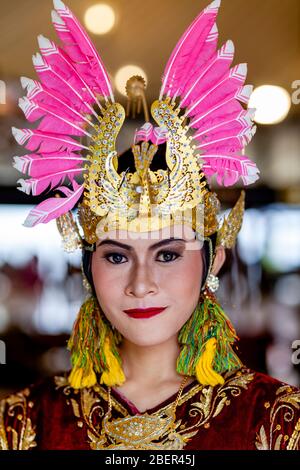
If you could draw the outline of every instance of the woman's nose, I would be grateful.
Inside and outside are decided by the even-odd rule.
[[[155,293],[159,290],[154,278],[153,271],[149,266],[141,265],[136,265],[132,270],[129,281],[124,292],[128,295],[139,297],[143,297],[151,293]]]

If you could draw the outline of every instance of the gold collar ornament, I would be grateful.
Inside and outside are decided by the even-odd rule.
[[[176,425],[176,409],[186,383],[189,377],[185,376],[182,382],[176,399],[171,409],[162,410],[159,414],[154,414],[150,415],[146,412],[140,415],[128,416],[124,418],[115,419],[111,420],[112,403],[111,396],[111,388],[108,386],[108,410],[103,419],[102,424],[101,438],[97,442],[96,449],[139,450],[157,450],[168,449],[179,450],[183,448],[187,438],[185,438],[175,431],[178,425]],[[163,442],[154,442],[159,440],[163,438]],[[107,440],[111,443],[107,445]]]
[[[243,194],[231,215],[230,223],[221,229],[218,218],[220,202],[207,185],[214,175],[219,185],[231,186],[241,179],[246,186],[259,178],[256,166],[244,153],[244,149],[254,135],[253,110],[243,107],[249,100],[253,87],[244,84],[247,73],[246,63],[231,66],[234,56],[234,44],[229,40],[218,50],[218,33],[216,20],[221,0],[215,0],[202,11],[182,36],[172,53],[165,68],[159,97],[151,106],[151,124],[145,96],[145,81],[137,76],[130,78],[126,88],[128,97],[127,114],[138,114],[143,108],[146,123],[136,131],[132,148],[135,171],[118,172],[119,158],[116,149],[116,140],[123,127],[126,116],[123,106],[115,101],[109,76],[102,61],[88,35],[75,16],[61,0],[54,0],[53,25],[61,41],[61,47],[43,36],[38,37],[40,52],[32,58],[40,82],[22,76],[21,83],[28,94],[18,102],[28,121],[39,123],[35,129],[12,129],[17,142],[33,153],[14,158],[14,167],[31,178],[19,180],[20,190],[33,195],[49,193],[53,197],[48,197],[30,212],[24,224],[30,226],[56,219],[65,247],[68,251],[93,243],[108,230],[123,229],[138,232],[151,231],[182,223],[190,224],[201,240],[219,231],[218,243],[228,248],[233,245],[242,221],[245,200]],[[161,144],[166,146],[165,161],[167,169],[152,170],[151,166]],[[74,218],[72,210],[79,207],[78,220]]]

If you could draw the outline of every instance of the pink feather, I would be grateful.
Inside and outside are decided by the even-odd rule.
[[[67,197],[60,199],[48,199],[33,210],[26,220],[25,225],[30,226],[40,223],[45,223],[54,218],[58,217],[72,208],[83,193],[84,187],[77,184],[74,177],[83,173],[82,163],[88,160],[77,153],[83,150],[87,151],[91,149],[73,138],[85,136],[91,139],[94,135],[86,130],[88,125],[94,130],[95,126],[88,115],[92,115],[101,123],[101,118],[93,108],[96,103],[102,112],[102,107],[98,101],[99,94],[114,101],[108,75],[94,47],[86,33],[70,10],[59,0],[55,0],[54,5],[57,11],[52,13],[54,25],[62,41],[65,48],[61,49],[53,42],[42,36],[38,37],[41,53],[33,56],[33,63],[41,82],[23,78],[21,79],[22,85],[27,91],[27,97],[21,98],[19,104],[29,122],[40,121],[36,129],[12,129],[13,134],[19,144],[36,153],[14,158],[14,167],[23,172],[27,172],[31,178],[19,180],[20,190],[37,195],[54,188],[67,179],[73,184],[73,191],[64,186],[58,187]]]
[[[110,98],[113,103],[114,99],[109,78],[102,61],[86,32],[77,19],[61,0],[54,0],[54,8],[65,26],[61,22],[60,27],[61,33],[64,29],[67,34],[67,41],[72,37],[75,43],[87,59],[87,61],[90,65],[91,75],[95,77],[102,95]],[[64,40],[62,35],[59,36]]]
[[[56,171],[60,171],[71,170],[76,168],[80,165],[86,160],[79,155],[75,153],[68,153],[66,152],[58,153],[54,153],[44,154],[33,154],[21,156],[15,156],[13,166],[19,171],[32,177],[36,178],[54,173]]]
[[[72,81],[77,90],[81,90],[81,95],[85,101],[90,101],[97,103],[97,98],[86,82],[76,69],[70,59],[65,52],[56,46],[54,42],[41,35],[38,38],[40,49],[43,57],[46,62],[65,79],[68,81]]]
[[[56,10],[52,10],[51,14],[52,22],[57,34],[63,45],[65,51],[73,62],[83,64],[85,67],[88,66],[89,62],[86,56],[84,55],[76,41],[72,35],[66,24],[63,20],[59,15]]]
[[[51,65],[47,63],[41,55],[37,53],[33,58],[33,63],[36,71],[42,83],[46,85],[48,89],[49,88],[62,93],[66,97],[67,101],[72,103],[74,99],[76,102],[81,101],[84,108],[91,114],[97,116],[95,112],[90,104],[92,101],[91,97],[87,93],[83,93],[83,92],[78,83],[76,77],[72,76],[67,80],[60,72],[59,70],[55,70]]]
[[[182,36],[171,55],[165,68],[159,100],[165,95],[173,98],[180,97],[180,103],[177,108],[179,113],[184,110],[183,118],[190,118],[186,128],[194,131],[193,138],[200,152],[199,165],[209,179],[216,173],[218,183],[228,185],[233,184],[241,177],[245,185],[257,180],[258,171],[255,164],[246,157],[238,155],[250,141],[254,134],[256,129],[253,125],[253,110],[246,111],[241,103],[248,103],[252,89],[249,85],[243,86],[247,73],[247,66],[243,63],[231,68],[234,55],[234,47],[232,41],[228,41],[217,51],[217,44],[218,34],[215,22],[221,0],[217,0],[211,4],[199,15]],[[201,159],[205,162],[202,166]]]
[[[247,68],[246,64],[239,64],[231,69],[222,77],[216,82],[218,83],[209,84],[205,90],[199,95],[197,100],[193,104],[187,108],[186,115],[192,117],[190,116],[195,116],[199,113],[209,109],[237,92],[243,84],[246,78],[247,72]]]
[[[77,169],[69,169],[61,171],[57,171],[54,173],[42,176],[38,178],[23,179],[19,179],[18,182],[21,186],[17,188],[19,190],[28,194],[32,193],[33,196],[39,195],[45,191],[45,190],[49,191],[58,185],[62,183],[67,177],[72,183],[74,180],[74,176],[82,173],[82,169],[81,168]]]
[[[22,145],[27,149],[32,151],[47,152],[64,151],[62,150],[75,151],[81,149],[89,150],[89,148],[80,144],[80,143],[73,139],[64,135],[45,133],[44,132],[30,129],[18,129],[13,127],[12,132],[17,142]]]
[[[156,145],[159,145],[166,142],[167,138],[167,129],[165,128],[157,127],[153,127],[152,123],[147,122],[135,133],[134,142],[136,143],[140,141],[151,142]]]
[[[217,119],[216,118],[214,122],[210,121],[209,125],[205,126],[198,130],[197,134],[194,134],[193,138],[202,143],[203,142],[205,143],[213,140],[221,138],[233,132],[237,135],[241,132],[252,128],[252,119],[253,115],[252,110],[249,111],[243,110],[238,112],[230,113],[225,117]]]
[[[45,104],[40,104],[25,97],[19,100],[19,106],[23,111],[27,120],[33,122],[41,118],[43,118],[37,129],[46,132],[74,135],[75,136],[81,136],[86,135],[91,138],[91,135],[82,128],[82,122],[72,121],[69,116],[65,116],[63,111],[59,112],[54,108]]]
[[[151,139],[154,145],[159,145],[166,142],[167,140],[167,132],[168,132],[166,128],[156,127],[154,127],[152,134],[152,139]]]
[[[211,107],[196,115],[194,119],[191,120],[189,127],[195,129],[199,129],[205,126],[207,122],[213,121],[217,118],[221,122],[233,113],[238,113],[244,109],[238,100],[248,103],[253,87],[249,85],[242,87],[238,88],[238,90],[228,94],[224,99],[213,104]]]
[[[201,68],[197,70],[197,79],[189,81],[182,94],[182,100],[179,106],[183,108],[188,106],[198,99],[207,89],[218,83],[223,76],[229,71],[234,55],[234,47],[232,41],[227,41],[223,47],[218,52],[218,53]]]
[[[231,155],[231,156],[219,154],[200,155],[200,159],[204,162],[202,168],[209,181],[216,173],[218,185],[230,186],[236,183],[241,176],[244,184],[247,185],[254,183],[259,177],[259,171],[255,163],[245,156]]]
[[[34,100],[39,103],[45,103],[51,106],[58,111],[62,110],[63,114],[73,119],[80,119],[85,121],[92,125],[92,122],[87,119],[80,111],[83,113],[90,111],[86,104],[79,100],[73,99],[75,100],[71,102],[57,90],[50,89],[45,86],[39,82],[35,80],[30,79],[26,77],[21,77],[21,84],[23,89],[27,91],[27,99]]]
[[[196,147],[207,153],[216,153],[225,154],[225,152],[232,154],[238,151],[242,151],[244,147],[248,144],[256,131],[256,127],[249,129],[244,129],[238,133],[233,131],[229,133],[225,133],[217,138],[213,138],[209,141],[201,143]]]
[[[220,3],[220,0],[215,0],[203,12],[202,11],[183,35],[177,44],[169,59],[163,75],[163,82],[159,100],[165,94],[172,96],[176,95],[180,96],[187,80],[189,80],[192,72],[197,64],[198,66],[205,62],[212,53],[216,46],[215,21]],[[213,36],[212,41],[206,39],[211,35],[211,31]]]
[[[41,203],[31,210],[26,219],[23,225],[27,227],[32,227],[40,223],[46,223],[54,219],[55,219],[73,209],[73,208],[80,198],[83,193],[84,189],[84,185],[78,185],[74,179],[73,186],[73,191],[67,188],[63,187],[57,188],[57,190],[62,192],[68,197],[62,198],[49,198]]]
[[[95,93],[105,97],[107,99],[108,96],[106,83],[106,79],[109,80],[107,73],[104,68],[103,64],[102,64],[105,74],[101,70],[100,77],[93,63],[88,57],[84,55],[76,41],[76,40],[72,35],[66,24],[54,9],[52,12],[52,21],[58,36],[62,42],[64,50],[72,61],[74,66],[81,76],[85,79],[89,86]]]

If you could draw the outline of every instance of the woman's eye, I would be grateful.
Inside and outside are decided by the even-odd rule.
[[[174,261],[176,259],[181,256],[177,253],[172,251],[162,251],[157,255],[163,255],[163,259],[164,258],[162,262],[167,262]],[[174,258],[175,256],[175,259]]]
[[[157,261],[165,263],[173,261],[182,256],[177,253],[172,251],[162,251],[158,253],[158,257],[163,257]],[[115,264],[122,264],[127,261],[127,257],[119,253],[109,253],[105,255],[104,254],[104,258],[108,260],[110,263]]]
[[[121,262],[122,258],[126,258],[125,256],[119,253],[111,253],[107,254],[103,257],[113,264],[124,264]],[[109,258],[113,259],[113,261],[112,262]]]

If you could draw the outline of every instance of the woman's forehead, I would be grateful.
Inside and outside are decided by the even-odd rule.
[[[183,223],[165,227],[159,230],[143,232],[137,232],[126,230],[120,230],[116,229],[108,231],[104,233],[99,238],[99,240],[103,240],[108,238],[114,240],[132,241],[139,240],[151,240],[149,241],[157,240],[161,240],[173,238],[178,238],[183,239],[187,241],[191,241],[195,239],[195,232],[191,226]]]

